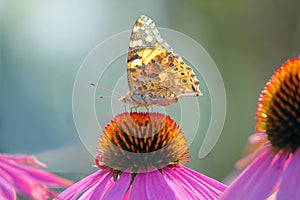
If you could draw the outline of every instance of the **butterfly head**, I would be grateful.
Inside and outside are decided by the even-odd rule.
[[[133,100],[132,100],[130,92],[127,92],[125,95],[120,98],[119,97],[119,102],[125,105],[133,104]]]

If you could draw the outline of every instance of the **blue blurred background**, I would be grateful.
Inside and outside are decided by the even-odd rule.
[[[0,152],[33,154],[49,165],[50,170],[61,172],[88,173],[92,170],[93,159],[85,150],[78,137],[72,115],[72,91],[76,73],[88,52],[109,36],[131,28],[136,18],[143,13],[155,20],[158,26],[176,30],[188,35],[204,46],[216,63],[224,81],[227,98],[227,114],[224,128],[218,143],[210,154],[200,161],[197,156],[199,148],[197,144],[193,144],[190,151],[192,156],[190,167],[216,179],[221,180],[233,169],[234,162],[241,157],[247,139],[254,131],[256,103],[260,92],[274,71],[287,59],[298,56],[300,47],[300,1],[258,0],[247,1],[229,0],[222,1],[168,0],[140,1],[136,0],[124,1],[105,1],[101,0],[87,1],[82,0],[46,1],[30,0],[26,1],[0,1],[0,49],[1,53],[0,84]]]

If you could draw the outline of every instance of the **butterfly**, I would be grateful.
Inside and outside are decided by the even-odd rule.
[[[127,78],[129,90],[126,95],[120,98],[119,101],[124,104],[132,104],[135,108],[140,107],[145,107],[147,108],[153,105],[160,106],[167,106],[176,103],[181,97],[188,96],[200,96],[202,94],[199,88],[199,82],[194,73],[192,68],[188,66],[180,56],[175,54],[170,46],[161,36],[153,20],[142,14],[136,21],[133,27],[130,39],[128,55]]]

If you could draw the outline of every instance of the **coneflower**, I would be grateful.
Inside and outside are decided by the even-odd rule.
[[[300,199],[300,179],[299,175],[300,169],[300,82],[300,59],[296,58],[285,63],[273,75],[262,92],[260,96],[256,113],[256,135],[261,138],[264,143],[259,150],[260,152],[257,157],[227,190],[221,199],[239,200],[244,199],[254,200],[265,199],[272,195],[278,200],[296,200]]]
[[[188,162],[188,148],[183,133],[178,125],[167,115],[156,113],[134,113],[123,113],[116,116],[106,127],[99,140],[99,154],[96,159],[96,163],[99,168],[97,172],[83,179],[66,190],[59,195],[58,199],[68,200],[71,199],[105,199],[109,200],[128,199],[148,200],[157,199],[163,200],[182,199],[218,199],[226,188],[226,186],[218,182],[186,167],[183,164]]]

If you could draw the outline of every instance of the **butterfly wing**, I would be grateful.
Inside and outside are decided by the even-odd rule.
[[[172,49],[168,43],[164,40],[162,38],[159,32],[158,31],[156,26],[153,20],[143,15],[141,15],[136,21],[133,27],[131,37],[130,36],[129,52],[128,59],[131,60],[131,54],[132,52],[134,56],[134,51],[138,50],[142,50],[147,48],[154,49],[162,49],[166,51],[172,51]]]
[[[199,89],[199,82],[196,77],[191,68],[185,64],[181,57],[173,53],[172,49],[166,41],[162,39],[153,21],[149,18],[145,16],[140,16],[136,21],[133,28],[130,40],[128,56],[128,63],[127,74],[129,89],[133,94],[136,90],[140,94],[151,91],[151,97],[154,99],[166,99],[170,98],[172,101],[182,96],[194,96],[202,94]],[[162,96],[170,93],[171,96]],[[163,90],[167,91],[166,93],[162,92]]]
[[[174,94],[178,98],[185,96],[197,96],[202,95],[199,89],[199,82],[192,69],[192,68],[187,65],[180,56],[177,55],[172,52],[163,52],[155,57],[156,62],[151,63],[151,68],[156,68],[152,66],[162,66],[159,68],[165,68],[157,74],[152,74],[149,76],[155,77],[150,81],[155,85],[159,85],[165,88]]]
[[[143,15],[136,20],[136,21],[133,27],[131,35],[130,40],[128,55],[128,60],[127,75],[129,90],[134,91],[141,88],[144,84],[150,77],[145,76],[142,72],[142,68],[146,68],[145,67],[153,57],[161,52],[172,51],[172,49],[168,43],[164,41],[159,33],[155,24],[151,19]]]

